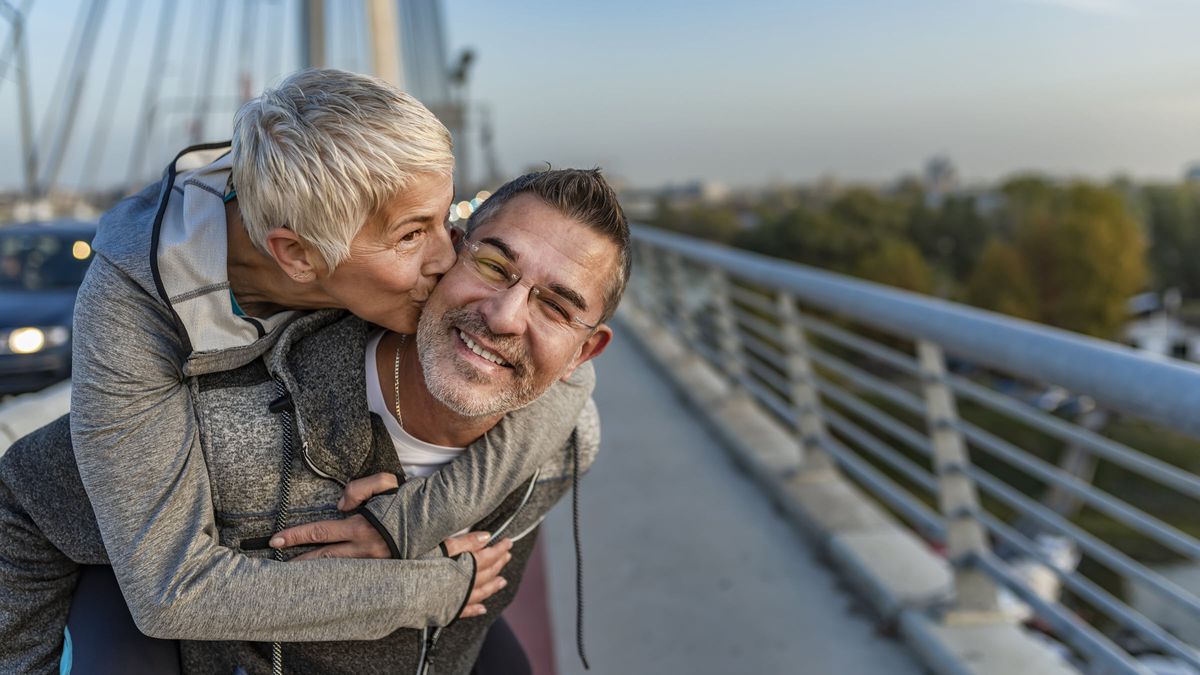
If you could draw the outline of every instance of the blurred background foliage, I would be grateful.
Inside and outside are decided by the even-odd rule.
[[[1135,186],[1122,179],[1107,184],[1054,180],[1038,175],[1017,175],[991,189],[936,198],[915,179],[905,179],[886,189],[826,184],[780,190],[713,203],[682,205],[659,199],[648,224],[738,247],[1107,339],[1116,339],[1129,318],[1127,301],[1141,291],[1178,288],[1184,298],[1200,298],[1200,265],[1191,264],[1185,253],[1200,246],[1200,185],[1192,182]]]

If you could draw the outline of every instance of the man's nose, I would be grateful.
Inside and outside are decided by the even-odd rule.
[[[421,271],[424,276],[441,276],[451,268],[457,258],[448,228],[434,228],[433,238],[426,252]]]
[[[527,327],[529,312],[528,304],[529,290],[524,284],[517,284],[512,287],[495,293],[480,304],[480,312],[491,331],[496,334],[505,335],[519,335],[524,333]]]

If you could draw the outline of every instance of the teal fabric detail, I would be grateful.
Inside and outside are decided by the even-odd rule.
[[[64,642],[63,653],[60,662],[60,675],[70,675],[72,669],[73,653],[73,647],[69,628],[64,627]]]
[[[239,317],[243,317],[247,316],[243,310],[241,309],[234,296],[232,290],[230,290],[229,295],[231,303],[233,313]]]
[[[223,199],[223,203],[228,203],[233,200],[237,196],[236,189],[231,188],[229,192],[225,195]]]

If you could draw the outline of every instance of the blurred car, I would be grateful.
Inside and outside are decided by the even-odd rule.
[[[72,318],[76,294],[93,257],[91,242],[96,232],[94,224],[75,221],[55,221],[43,223],[18,224],[0,227],[0,395],[20,393],[38,390],[70,376]]]

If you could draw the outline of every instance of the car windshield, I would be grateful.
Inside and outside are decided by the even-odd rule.
[[[29,291],[73,288],[80,286],[92,257],[92,251],[88,238],[58,233],[5,233],[0,230],[0,291],[24,290]]]

